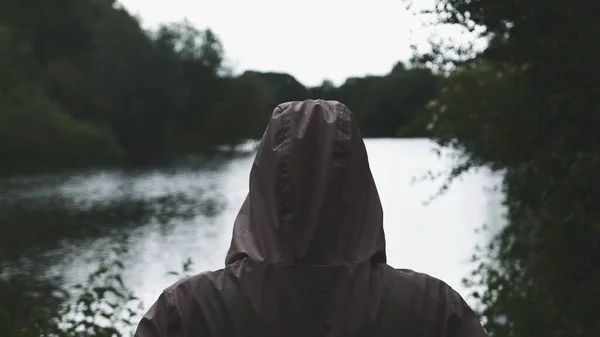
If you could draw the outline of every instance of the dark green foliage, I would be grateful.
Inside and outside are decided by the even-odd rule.
[[[141,313],[142,304],[123,280],[122,276],[126,266],[120,261],[127,253],[128,240],[125,236],[114,242],[107,257],[100,261],[96,270],[89,275],[86,281],[64,291],[59,279],[50,279],[41,276],[40,270],[33,267],[26,269],[21,266],[2,264],[0,268],[0,300],[0,335],[16,337],[123,337],[132,336],[137,324],[137,319]],[[183,262],[181,271],[171,271],[167,274],[174,276],[178,279],[189,276],[193,273],[193,261],[189,258]]]
[[[108,127],[75,120],[61,109],[59,105],[49,100],[41,89],[34,86],[28,87],[24,85],[17,87],[13,87],[10,91],[0,92],[0,149],[0,166],[22,167],[26,168],[38,165],[44,165],[49,168],[62,166],[66,164],[77,165],[93,163],[100,164],[119,160],[123,154],[112,133]]]
[[[368,137],[396,137],[398,128],[407,125],[437,93],[440,78],[427,69],[397,65],[388,75],[350,79],[339,88],[327,81],[317,88],[307,88],[289,74],[249,72],[234,77],[224,65],[225,54],[217,35],[209,29],[199,31],[188,22],[166,24],[153,31],[144,31],[137,20],[113,0],[0,0],[0,173],[7,174],[78,167],[169,160],[189,154],[214,151],[219,145],[235,146],[250,138],[260,138],[274,106],[282,102],[310,98],[336,99],[346,103],[355,113],[361,127]],[[131,318],[136,309],[130,306],[135,300],[120,279],[123,267],[119,262],[127,243],[119,244],[84,285],[64,290],[59,280],[47,280],[40,270],[0,264],[0,336],[118,336],[125,330],[116,328],[132,326]],[[0,221],[4,229],[0,242],[0,259],[11,262],[33,247],[55,243],[57,239],[102,231],[106,222],[121,227],[129,226],[128,221],[139,223],[150,215],[161,218],[173,203],[185,206],[186,200],[164,200],[166,210],[149,210],[144,202],[126,202],[121,200],[84,211],[71,211],[61,206],[62,200],[52,200],[54,208],[25,201],[0,207]],[[426,134],[416,128],[402,131],[402,135],[419,136]],[[188,263],[183,273],[190,272]]]
[[[38,269],[25,270],[22,266],[0,265],[0,286],[2,290],[0,294],[0,332],[1,336],[26,337],[30,336],[67,337],[119,337],[132,335],[131,331],[136,325],[135,317],[140,313],[141,304],[121,279],[125,267],[120,261],[127,252],[127,238],[121,238],[113,243],[108,256],[100,261],[97,269],[91,273],[85,283],[76,285],[68,290],[63,290],[60,284],[60,280],[44,278]]]
[[[0,162],[5,170],[17,170],[35,165],[47,168],[105,164],[121,160],[137,162],[171,159],[187,154],[214,150],[217,145],[235,145],[247,139],[260,137],[269,115],[276,105],[285,101],[318,98],[338,99],[348,104],[357,116],[367,137],[395,137],[398,128],[408,123],[437,92],[438,77],[425,69],[406,69],[401,63],[387,76],[350,79],[339,89],[328,83],[316,88],[307,88],[290,75],[248,71],[236,78],[223,66],[224,52],[217,35],[209,29],[199,30],[186,21],[163,25],[153,32],[143,31],[136,19],[112,0],[59,0],[51,3],[43,0],[8,0],[0,3],[0,137]],[[412,136],[424,135],[418,132],[403,132]]]
[[[72,291],[70,304],[66,306],[58,323],[60,337],[78,336],[101,337],[117,337],[130,335],[127,331],[132,331],[136,325],[135,316],[140,311],[141,303],[121,279],[125,267],[120,260],[127,252],[127,239],[123,238],[115,243],[108,257],[101,261],[97,270],[90,274],[86,283],[76,285]]]
[[[338,88],[327,82],[323,83],[320,87],[309,89],[309,95],[313,98],[318,97],[343,101],[355,114],[363,136],[371,138],[381,137],[392,138],[397,136],[414,137],[423,137],[426,132],[415,127],[409,127],[410,122],[422,112],[426,103],[437,96],[440,77],[433,74],[431,70],[418,67],[406,68],[402,63],[398,63],[387,76],[370,76],[363,78],[351,78]],[[404,127],[398,132],[399,127]]]
[[[22,265],[9,265],[5,263],[0,265],[0,336],[37,337],[58,332],[57,324],[63,304],[68,298],[68,293],[62,291],[59,282],[53,279],[44,279],[39,276],[40,270]]]
[[[596,65],[600,52],[596,46],[600,38],[600,26],[591,7],[561,0],[542,1],[440,0],[437,5],[442,22],[460,24],[468,28],[485,25],[484,36],[490,39],[490,45],[485,51],[449,75],[443,82],[440,97],[429,106],[429,118],[427,124],[439,144],[456,148],[464,152],[462,165],[456,167],[450,179],[455,178],[472,167],[487,166],[504,174],[503,188],[507,210],[507,224],[491,242],[476,257],[478,267],[466,283],[475,287],[487,328],[491,336],[595,336],[600,330],[600,226],[600,185],[597,180],[600,169],[600,134],[596,130],[600,120],[600,85],[597,79],[600,72]]]

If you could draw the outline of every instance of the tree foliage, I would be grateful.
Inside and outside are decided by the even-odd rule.
[[[270,113],[278,103],[309,98],[331,98],[345,101],[357,112],[366,135],[372,137],[395,137],[397,129],[417,114],[436,93],[438,78],[426,69],[408,69],[402,65],[394,69],[389,75],[350,80],[339,88],[327,83],[317,88],[307,88],[289,74],[248,71],[238,76],[231,76],[231,70],[224,66],[224,48],[215,32],[209,29],[200,30],[187,21],[165,24],[152,31],[144,31],[137,20],[113,0],[58,0],[51,3],[41,0],[7,0],[0,3],[0,136],[0,160],[4,167],[95,165],[119,160],[150,161],[167,159],[191,153],[210,151],[219,145],[236,145],[248,138],[259,138]]]
[[[192,153],[211,151],[221,145],[235,146],[250,138],[259,138],[274,107],[282,102],[312,98],[337,99],[347,104],[355,113],[367,137],[395,137],[399,128],[421,112],[426,102],[436,96],[440,78],[428,69],[406,66],[400,63],[386,75],[350,79],[338,87],[327,81],[320,86],[308,88],[289,74],[249,71],[235,77],[225,65],[226,55],[217,34],[209,29],[198,29],[188,22],[166,23],[151,31],[142,29],[138,21],[113,0],[2,0],[0,4],[0,170],[7,174],[33,169],[42,171],[81,166],[168,160]],[[118,259],[126,253],[120,245],[81,286],[65,288],[59,281],[44,279],[39,270],[28,270],[19,265],[9,268],[5,264],[34,245],[64,237],[75,228],[94,226],[89,211],[60,216],[37,205],[27,205],[0,216],[8,224],[2,241],[7,243],[0,262],[0,336],[119,336],[124,332],[120,328],[132,324],[134,298],[121,279],[123,268]],[[123,217],[117,210],[124,208],[136,214],[143,213],[143,205],[128,205],[118,202],[100,217]],[[44,218],[44,228],[38,227],[40,217]],[[421,135],[418,130],[410,136]]]
[[[26,337],[30,336],[67,337],[117,337],[133,335],[129,331],[135,327],[141,304],[121,278],[125,267],[119,260],[128,253],[126,236],[112,242],[107,257],[99,262],[98,266],[84,282],[68,289],[62,288],[60,279],[44,277],[36,267],[26,269],[21,266],[0,265],[0,285],[2,289],[0,307],[0,332],[2,336]]]
[[[600,92],[596,62],[600,52],[595,46],[600,37],[600,28],[590,8],[562,0],[541,1],[453,0],[438,0],[436,9],[442,24],[459,24],[469,29],[483,27],[482,36],[489,39],[489,46],[476,57],[468,60],[443,80],[440,97],[428,106],[428,126],[439,144],[456,148],[464,152],[463,165],[453,172],[456,176],[472,167],[487,166],[504,174],[503,186],[508,223],[478,256],[478,267],[466,283],[476,288],[487,330],[493,336],[595,336],[600,329],[600,249],[599,204],[597,174],[600,169],[599,134],[595,129],[598,124],[600,104],[597,98]]]
[[[428,69],[420,67],[408,67],[399,62],[393,68],[390,73],[384,76],[369,76],[362,78],[349,78],[344,84],[337,88],[326,82],[320,87],[309,89],[309,97],[320,97],[342,101],[353,111],[364,137],[374,138],[381,137],[392,138],[397,136],[414,137],[423,137],[425,132],[412,127],[399,130],[402,126],[408,126],[412,120],[422,113],[427,102],[437,97],[440,77]]]

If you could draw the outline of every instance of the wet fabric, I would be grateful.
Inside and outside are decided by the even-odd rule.
[[[250,173],[249,192],[235,221],[231,244],[223,269],[186,278],[165,289],[141,321],[136,332],[135,337],[199,336],[223,337],[252,336],[321,336],[482,337],[486,336],[476,316],[459,294],[442,281],[428,275],[409,270],[395,269],[386,264],[383,210],[370,169],[365,146],[352,114],[346,106],[336,101],[308,100],[281,104],[274,111],[260,144]]]

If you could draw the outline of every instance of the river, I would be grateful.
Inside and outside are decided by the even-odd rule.
[[[68,283],[81,282],[96,266],[93,262],[106,254],[108,244],[121,234],[128,234],[130,252],[121,259],[126,266],[125,281],[143,301],[145,309],[154,301],[162,289],[175,281],[167,272],[180,269],[182,261],[191,257],[195,272],[221,268],[230,239],[233,221],[248,189],[248,177],[254,153],[249,150],[244,153],[208,160],[192,160],[169,167],[121,170],[90,170],[64,174],[4,179],[0,181],[0,227],[4,233],[11,232],[11,239],[4,240],[4,250],[22,256],[24,261],[44,261],[46,273],[60,275]],[[441,180],[412,182],[413,178],[421,176],[431,170],[435,172],[450,168],[453,160],[446,155],[438,156],[433,152],[434,144],[427,140],[372,139],[366,141],[370,163],[383,205],[388,257],[388,262],[395,267],[410,268],[441,278],[466,297],[467,291],[460,282],[473,267],[469,262],[475,246],[486,238],[476,235],[475,230],[485,224],[498,227],[502,221],[501,194],[489,190],[499,182],[498,177],[483,170],[471,173],[455,183],[448,191],[428,204],[423,204],[440,188]]]

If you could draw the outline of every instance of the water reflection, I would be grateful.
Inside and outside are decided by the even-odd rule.
[[[134,229],[157,223],[161,234],[167,235],[178,226],[195,225],[199,223],[210,227],[212,220],[225,210],[227,197],[221,187],[227,167],[232,161],[250,158],[251,153],[242,153],[235,155],[222,155],[209,158],[193,158],[169,167],[90,171],[65,174],[15,178],[0,180],[0,225],[4,234],[0,237],[0,256],[3,261],[24,255],[36,258],[42,250],[47,252],[68,245],[88,245],[90,240],[101,239],[116,231],[134,235]]]
[[[252,148],[237,154],[190,158],[171,166],[113,170],[101,170],[0,180],[0,226],[4,234],[0,237],[1,254],[4,261],[17,259],[43,265],[47,276],[62,276],[66,285],[79,282],[95,269],[97,261],[106,254],[110,243],[116,238],[125,235],[129,238],[129,254],[121,257],[128,269],[124,278],[148,307],[163,288],[176,280],[166,275],[168,271],[179,270],[181,262],[191,257],[196,271],[221,268],[230,239],[233,221],[248,189],[248,176],[253,158]],[[432,151],[433,145],[427,140],[367,140],[367,146],[372,169],[383,204],[389,263],[398,267],[413,268],[441,278],[464,294],[460,281],[472,267],[467,264],[477,239],[473,230],[486,223],[500,223],[502,209],[499,204],[501,195],[497,192],[487,192],[483,189],[497,184],[498,178],[481,171],[469,175],[428,206],[422,204],[439,189],[440,182],[426,182],[411,184],[412,179],[427,172],[445,169],[451,165],[450,160],[437,157]]]

